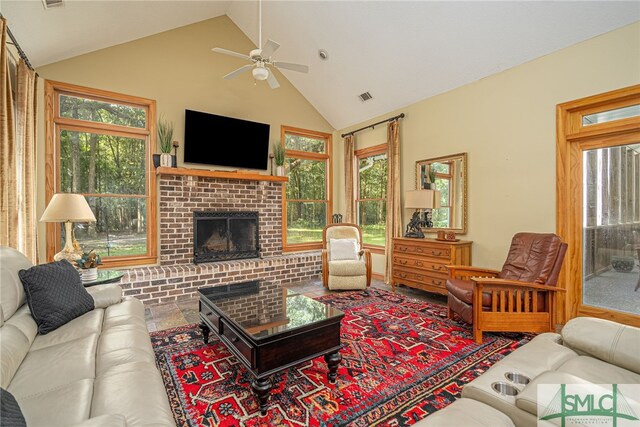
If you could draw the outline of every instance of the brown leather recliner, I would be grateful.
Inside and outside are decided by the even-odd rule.
[[[567,246],[556,234],[518,233],[513,237],[507,258],[501,271],[465,266],[448,266],[449,278],[446,283],[448,294],[448,311],[450,319],[456,314],[466,322],[473,324],[474,338],[478,343],[482,343],[482,331],[544,332],[554,330],[555,292],[564,291],[556,286]]]

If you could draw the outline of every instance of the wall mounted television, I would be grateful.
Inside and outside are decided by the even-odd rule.
[[[196,111],[186,109],[185,116],[184,163],[190,163],[267,170],[268,162],[270,126],[271,125]]]

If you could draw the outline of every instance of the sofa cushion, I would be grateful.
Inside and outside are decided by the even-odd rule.
[[[94,308],[94,301],[83,286],[77,270],[66,260],[35,266],[28,269],[19,271],[19,276],[23,284],[30,310],[38,326],[39,334],[45,334]]]
[[[640,376],[634,372],[589,356],[579,356],[568,361],[558,368],[558,371],[567,373],[583,379],[592,383],[609,384],[613,383],[618,384],[640,384]]]
[[[38,335],[35,339],[30,349],[32,351],[82,338],[92,334],[101,334],[104,313],[104,309],[96,309],[72,320],[53,331],[45,335]]]
[[[26,420],[29,427],[66,427],[80,423],[89,418],[93,393],[94,379],[84,379],[71,382],[64,385],[44,390],[37,394],[26,396],[20,396],[16,394],[16,398],[22,409]]]
[[[450,405],[430,415],[426,418],[413,425],[416,427],[513,427],[514,424],[509,417],[488,405],[482,403],[475,400],[462,398],[457,400]]]
[[[614,365],[619,366],[640,374],[640,362],[638,357],[640,353],[640,328],[625,325],[607,320],[587,317],[577,317],[569,321],[563,328],[561,332],[565,344],[582,354],[587,354]]]
[[[26,422],[18,403],[12,394],[3,388],[0,388],[0,427],[26,427]]]
[[[24,255],[15,249],[0,245],[0,304],[2,317],[0,324],[10,318],[25,301],[25,295],[22,283],[18,275],[18,271],[22,269],[29,269],[33,264]]]
[[[553,371],[549,371],[543,373],[532,380],[515,398],[517,407],[533,415],[537,415],[538,411],[538,401],[537,397],[538,391],[538,386],[542,384],[573,384],[588,383],[588,381],[564,372]]]
[[[122,287],[112,284],[106,284],[104,285],[99,285],[90,287],[86,289],[93,299],[95,308],[105,308],[112,305],[119,303],[122,299]]]

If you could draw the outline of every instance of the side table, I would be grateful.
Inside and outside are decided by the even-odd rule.
[[[114,270],[98,270],[98,275],[96,280],[86,282],[82,282],[85,287],[89,287],[97,285],[119,282],[124,275],[124,271]]]

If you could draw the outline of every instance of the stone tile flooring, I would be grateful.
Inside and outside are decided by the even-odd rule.
[[[199,323],[198,302],[198,298],[194,299],[171,303],[148,306],[145,309],[145,317],[149,331],[154,331],[167,329],[193,323]],[[316,297],[334,293],[338,293],[338,291],[331,291],[323,287],[322,283],[320,278],[288,285],[286,286],[290,288],[310,297]],[[439,304],[446,304],[446,297],[403,286],[395,288],[397,293],[417,299]],[[391,291],[391,286],[386,284],[379,280],[372,279],[372,287],[376,288]]]

